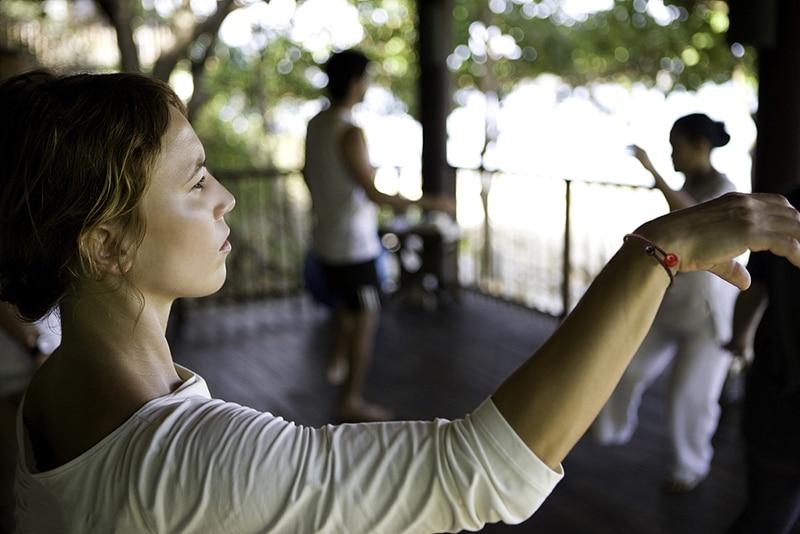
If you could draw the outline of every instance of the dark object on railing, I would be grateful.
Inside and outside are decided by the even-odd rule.
[[[397,256],[399,267],[398,293],[413,303],[432,308],[444,303],[448,303],[457,299],[458,283],[458,239],[450,239],[432,225],[421,224],[408,227],[382,226],[380,231],[385,248]]]

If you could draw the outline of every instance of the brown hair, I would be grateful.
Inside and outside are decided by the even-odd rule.
[[[137,74],[119,74],[58,76],[39,71],[11,78],[0,86],[0,206],[0,299],[14,304],[25,319],[36,320],[56,306],[80,279],[102,277],[87,248],[86,236],[101,224],[115,224],[123,238],[112,244],[117,258],[139,246],[146,230],[139,205],[149,182],[149,177],[161,148],[161,140],[168,126],[171,106],[186,114],[183,104],[169,86],[162,82]]]

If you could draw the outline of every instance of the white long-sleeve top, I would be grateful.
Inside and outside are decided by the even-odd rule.
[[[424,533],[480,529],[487,522],[521,523],[539,507],[563,475],[552,470],[535,456],[503,418],[490,399],[464,419],[327,426],[317,429],[299,426],[275,416],[211,397],[203,378],[176,365],[184,384],[171,394],[151,400],[112,433],[77,458],[53,470],[38,473],[20,412],[18,419],[19,458],[16,479],[18,532],[107,533],[256,533]]]

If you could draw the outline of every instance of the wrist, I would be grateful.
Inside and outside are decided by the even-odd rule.
[[[620,257],[626,264],[625,271],[631,279],[637,280],[638,287],[643,288],[655,283],[661,291],[669,288],[671,284],[670,277],[659,262],[645,252],[642,244],[634,240],[625,240],[622,245],[619,252]]]
[[[665,251],[677,255],[681,263],[676,266],[676,271],[679,271],[682,263],[686,261],[685,240],[682,236],[677,236],[674,231],[671,231],[665,221],[669,214],[663,216],[643,224],[634,230],[634,234],[640,235],[647,239]]]
[[[678,255],[659,246],[659,244],[651,239],[647,236],[640,233],[632,233],[624,236],[623,241],[626,243],[633,243],[638,244],[643,254],[649,256],[663,268],[669,279],[670,287],[674,280],[674,276],[679,272],[679,267],[680,259]]]

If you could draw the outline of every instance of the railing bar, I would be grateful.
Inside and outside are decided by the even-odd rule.
[[[565,217],[564,228],[562,270],[562,305],[563,307],[561,317],[563,320],[569,312],[570,304],[571,257],[570,255],[571,241],[571,179],[564,180],[565,186]]]

